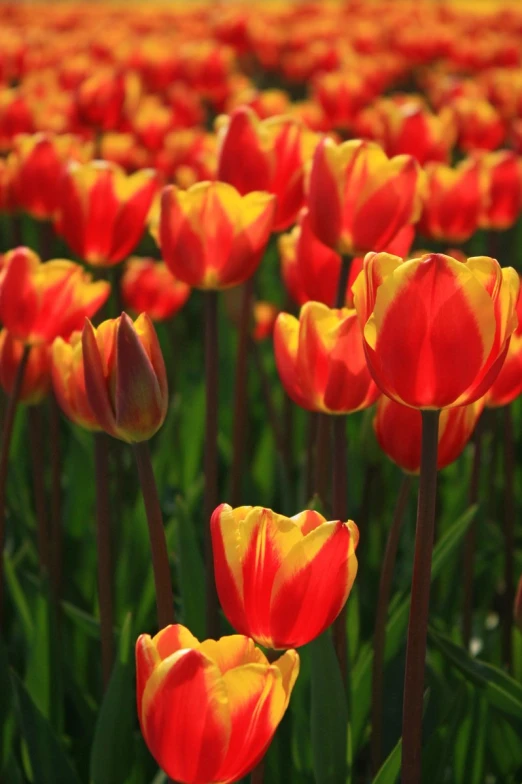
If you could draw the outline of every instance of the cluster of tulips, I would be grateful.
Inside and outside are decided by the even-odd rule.
[[[0,259],[0,382],[7,396],[0,464],[0,545],[9,539],[6,493],[11,438],[18,402],[35,409],[50,393],[67,419],[95,435],[96,454],[98,581],[103,672],[107,684],[114,659],[106,433],[133,447],[147,516],[157,609],[157,635],[141,634],[136,645],[138,717],[146,745],[166,775],[183,784],[236,781],[254,769],[257,784],[263,781],[262,761],[289,703],[299,671],[299,649],[333,626],[334,645],[343,679],[347,677],[347,601],[356,576],[359,529],[349,517],[346,417],[374,406],[373,427],[379,446],[407,475],[421,473],[404,686],[402,783],[420,782],[424,679],[437,471],[457,460],[474,434],[478,452],[485,409],[508,407],[522,392],[522,306],[514,228],[522,213],[522,14],[517,10],[474,12],[445,4],[352,2],[240,5],[139,6],[81,5],[6,5],[0,9],[0,199],[3,254]],[[176,600],[158,492],[148,442],[164,424],[169,406],[168,372],[153,322],[168,321],[184,307],[193,288],[202,292],[206,389],[203,512],[207,638],[203,643],[173,617]],[[276,369],[287,397],[310,414],[309,495],[315,506],[290,517],[260,506],[243,506],[243,469],[248,422],[246,368],[258,342],[272,337]],[[238,337],[230,505],[222,503],[218,466],[219,359],[218,292],[231,316]],[[514,520],[506,530],[505,667],[511,667],[513,618],[522,625],[522,593],[517,600]],[[397,543],[388,547],[377,613],[374,679],[382,679],[385,622]],[[280,263],[281,297],[277,303],[257,298],[255,274],[272,260],[276,248]],[[57,544],[43,514],[37,523],[40,567],[52,580]],[[470,529],[466,563],[469,606],[464,610],[463,642],[470,646],[475,534]],[[376,694],[372,718],[374,771],[382,760],[382,706]],[[288,446],[276,421],[271,423],[280,457]],[[236,634],[223,636],[221,610]]]

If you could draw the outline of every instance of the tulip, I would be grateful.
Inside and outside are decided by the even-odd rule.
[[[378,144],[356,140],[337,145],[331,139],[324,139],[316,149],[311,168],[308,193],[308,203],[311,229],[322,243],[344,255],[359,255],[371,250],[383,250],[405,226],[416,222],[420,213],[423,176],[418,164],[411,156],[398,156],[389,160]]]
[[[118,130],[125,117],[132,116],[138,104],[141,89],[136,75],[130,72],[126,74],[107,69],[101,69],[87,77],[79,86],[76,95],[76,107],[80,121],[85,124],[99,130]]]
[[[316,100],[329,120],[331,128],[351,128],[360,110],[372,97],[372,91],[367,82],[354,68],[344,71],[338,70],[327,73],[321,73],[314,79],[313,93]]]
[[[248,638],[238,635],[200,642],[182,625],[169,625],[153,637],[143,633],[136,642],[137,706],[141,729],[147,746],[159,765],[169,777],[181,784],[224,784],[237,781],[249,772],[263,756],[286,710],[299,670],[299,655],[293,650],[288,651],[271,664],[260,650]]]
[[[82,334],[82,346],[87,399],[100,427],[114,437],[132,443],[149,440],[159,429],[165,420],[168,403],[168,393],[165,367],[158,339],[149,317],[142,313],[134,322],[123,312],[119,318],[105,321],[95,329],[87,319]]]
[[[260,121],[249,107],[241,107],[233,112],[229,119],[224,117],[219,128],[218,179],[232,185],[243,195],[255,191],[266,191],[278,197],[273,229],[277,231],[287,228],[295,219],[304,202],[304,167],[318,143],[318,137],[295,120],[287,116],[278,116]]]
[[[510,151],[504,150],[483,155],[479,160],[486,173],[487,181],[487,199],[483,202],[479,220],[480,227],[487,229],[504,230],[513,225],[519,216],[522,209],[522,162],[520,158]]]
[[[443,254],[429,254],[407,261],[385,253],[370,253],[365,257],[364,268],[354,285],[354,302],[363,332],[364,345],[369,369],[376,383],[385,394],[400,403],[422,409],[439,409],[471,403],[483,396],[497,377],[508,350],[510,337],[517,325],[515,306],[519,289],[518,274],[511,268],[501,269],[497,261],[487,257],[472,257],[464,263]]]
[[[506,406],[515,400],[522,392],[522,287],[519,293],[516,307],[518,322],[517,327],[511,338],[507,355],[498,375],[489,390],[486,397],[486,404],[489,408]]]
[[[101,428],[88,400],[85,383],[84,364],[81,335],[81,331],[75,331],[67,340],[57,337],[52,346],[52,360],[51,369],[53,388],[58,404],[66,416],[74,423],[85,429],[97,431]]]
[[[59,192],[57,185],[67,162],[74,159],[85,163],[92,155],[92,144],[84,142],[71,134],[57,135],[38,133],[33,135],[18,135],[15,140],[13,150],[9,156],[7,165],[10,177],[11,198],[14,206],[41,220],[48,220],[54,218],[59,202]]]
[[[174,186],[167,186],[162,193],[159,233],[159,242],[165,262],[173,274],[180,280],[193,287],[212,290],[228,288],[242,283],[252,276],[260,262],[272,229],[275,209],[275,196],[262,192],[252,192],[242,197],[233,186],[220,182],[201,182],[184,191]]]
[[[239,507],[234,509],[227,504],[222,504],[212,513],[211,528],[216,582],[221,605],[231,625],[240,633],[246,634],[261,644],[273,648],[290,648],[304,645],[322,633],[340,613],[349,595],[357,570],[356,548],[360,534],[354,522],[328,521],[316,511],[307,510],[289,519],[263,507]]]
[[[37,255],[28,248],[19,247],[4,255],[4,264],[0,277],[0,320],[14,337],[29,344],[50,343],[58,336],[66,338],[75,330],[81,328],[85,318],[93,315],[108,298],[110,287],[105,281],[92,282],[91,277],[79,265],[67,260],[58,259],[43,263]]]
[[[262,301],[256,301],[253,308],[254,325],[252,333],[254,340],[260,342],[271,336],[273,332],[275,323],[279,310],[273,303]]]
[[[50,350],[48,344],[42,344],[33,347],[28,356],[20,390],[17,397],[18,401],[31,405],[37,404],[43,400],[49,391],[51,381],[50,370]],[[14,337],[5,329],[1,329],[0,334],[0,384],[8,396],[12,395],[19,367],[24,351],[24,343]]]
[[[450,105],[455,117],[458,130],[458,145],[463,151],[468,152],[475,150],[494,150],[499,147],[506,135],[505,125],[496,109],[487,101],[487,100],[462,96],[452,101]]]
[[[422,420],[420,411],[398,403],[382,395],[378,400],[373,425],[376,436],[380,446],[387,456],[405,471],[411,473],[420,473]],[[439,422],[437,468],[442,469],[457,459],[470,439],[484,406],[484,398],[469,405],[445,409],[441,414]]]
[[[144,230],[147,217],[157,190],[157,180],[155,172],[150,169],[141,170],[128,176],[118,165],[103,161],[93,161],[82,165],[73,161],[68,167],[61,182],[56,229],[64,238],[74,253],[93,266],[111,266],[120,262],[128,256],[138,243]]]
[[[163,262],[157,262],[151,258],[132,257],[127,261],[121,283],[123,301],[125,306],[137,313],[147,313],[151,319],[159,321],[169,319],[183,307],[190,295],[190,287],[185,283],[176,279]]]
[[[366,362],[361,331],[355,309],[331,309],[319,302],[309,302],[302,307],[299,319],[287,313],[279,313],[274,330],[274,346],[277,369],[286,392],[299,405],[308,410],[334,414],[346,414],[369,407],[377,399],[379,392],[369,373]]]
[[[428,163],[425,168],[427,179],[427,187],[423,210],[418,227],[420,233],[429,238],[450,242],[461,243],[469,239],[478,227],[480,217],[486,198],[485,181],[481,173],[480,163],[474,160],[463,160],[454,168],[435,163]]]

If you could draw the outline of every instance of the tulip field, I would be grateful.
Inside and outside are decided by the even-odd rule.
[[[508,0],[259,0],[143,2],[47,2],[0,2],[0,784],[522,784],[522,6]]]

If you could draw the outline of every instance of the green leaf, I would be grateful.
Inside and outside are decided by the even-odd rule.
[[[34,626],[32,614],[29,608],[26,598],[19,581],[13,563],[12,559],[4,549],[3,557],[5,578],[10,595],[16,610],[17,615],[22,625],[27,644],[30,645],[34,634]]]
[[[183,624],[190,628],[193,634],[200,639],[205,638],[205,576],[203,560],[200,550],[193,519],[184,500],[180,496],[176,500],[175,527],[174,525],[175,538],[176,567],[181,596]]]
[[[59,660],[63,650],[58,644],[56,621],[48,584],[44,582],[33,606],[34,632],[29,651],[29,659],[24,683],[33,701],[45,717],[50,720],[55,728],[59,728],[60,724],[62,704],[62,693]]]
[[[6,649],[0,637],[0,693],[1,697],[0,702],[0,780],[2,780],[2,774],[6,772],[10,758],[12,757],[12,747],[14,731],[14,718],[13,714],[14,700],[9,673],[9,663]]]
[[[372,784],[396,784],[400,772],[402,745],[402,739],[401,737],[383,764],[374,778]]]
[[[452,640],[430,628],[428,632],[429,640],[465,677],[468,681],[483,690],[483,694],[489,703],[502,713],[522,721],[522,686],[506,673],[490,664],[471,658],[464,648],[455,644]]]
[[[353,715],[353,733],[354,751],[358,749],[362,739],[362,735],[370,709],[371,695],[371,675],[373,659],[373,651],[370,644],[366,644],[361,650],[352,672],[353,692],[353,703],[357,708]],[[432,583],[442,571],[459,544],[477,511],[477,506],[471,506],[441,538],[435,546],[433,554],[431,578]],[[394,603],[394,608],[390,614],[386,629],[386,639],[385,662],[390,661],[399,651],[404,644],[410,604],[410,598],[408,594],[400,601]]]
[[[488,704],[481,693],[474,689],[470,689],[468,684],[468,692],[467,709],[458,728],[455,740],[455,784],[484,784],[484,766],[487,730],[487,718]]]
[[[311,734],[313,767],[316,784],[338,784],[347,780],[347,767],[348,713],[344,687],[330,632],[326,632],[307,645],[311,658]]]
[[[90,762],[90,779],[93,784],[122,784],[132,766],[134,741],[133,730],[135,724],[134,667],[131,661],[131,617],[129,613],[126,618],[120,637],[119,652],[105,696],[101,705],[96,724]]]
[[[17,710],[24,739],[26,743],[31,767],[33,784],[80,784],[80,780],[56,734],[50,724],[42,714],[31,698],[29,694],[16,674],[11,671],[11,678],[17,701]]]
[[[183,446],[180,457],[182,464],[183,487],[185,490],[190,487],[199,472],[203,445],[204,434],[205,384],[201,382],[192,392],[190,396],[185,396],[181,402],[183,413],[180,424],[180,442]]]

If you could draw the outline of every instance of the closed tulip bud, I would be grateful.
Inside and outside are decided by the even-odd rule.
[[[33,347],[28,356],[21,388],[18,395],[18,401],[28,404],[36,404],[42,401],[48,393],[51,384],[50,365],[50,347],[46,344],[41,344]],[[24,343],[14,338],[6,329],[1,329],[0,334],[0,384],[8,396],[12,394],[19,366],[24,350]]]
[[[277,231],[287,228],[295,219],[304,202],[304,167],[318,143],[318,137],[293,118],[286,116],[278,116],[260,121],[254,112],[246,106],[233,112],[230,118],[222,118],[219,130],[220,141],[217,178],[234,186],[242,195],[255,191],[266,191],[278,197],[273,229]]]
[[[58,404],[66,416],[74,423],[85,429],[95,431],[100,430],[101,428],[88,400],[85,383],[84,365],[81,335],[81,331],[74,331],[67,341],[57,337],[52,346],[52,361],[51,368],[53,388]]]
[[[336,618],[347,600],[357,572],[357,560],[355,552],[360,534],[354,522],[328,521],[316,511],[307,510],[289,519],[263,507],[232,507],[223,503],[214,512],[211,519],[211,529],[217,590],[224,613],[235,630],[251,637],[262,645],[276,649],[302,646],[321,634]]]
[[[299,655],[292,649],[271,664],[249,638],[236,635],[200,642],[182,625],[172,625],[162,629],[156,636],[140,635],[136,645],[137,705],[142,734],[153,757],[170,778],[182,784],[226,784],[237,781],[249,772],[264,755],[285,712],[299,671]]]
[[[118,165],[103,161],[93,161],[83,165],[74,162],[69,165],[62,178],[56,227],[75,254],[92,266],[113,266],[129,256],[138,243],[143,233],[149,211],[158,187],[157,177],[153,170],[147,168],[128,176]]]
[[[0,274],[0,320],[14,337],[28,344],[51,343],[58,336],[67,337],[75,330],[81,328],[86,317],[91,317],[107,300],[111,286],[105,281],[94,282],[81,266],[69,260],[58,259],[43,263],[35,253],[26,247],[19,247],[4,255],[4,265]]]
[[[159,233],[159,242],[164,260],[171,271],[178,279],[196,288],[207,289],[224,289],[241,284],[253,275],[259,264],[272,230],[275,207],[275,196],[264,192],[252,192],[242,197],[233,186],[220,182],[201,182],[183,191],[174,186],[167,186],[162,193]]]
[[[190,295],[190,287],[185,283],[176,279],[163,262],[158,262],[151,258],[133,257],[127,261],[121,281],[122,296],[125,307],[137,313],[146,313],[154,321],[169,319],[183,307]]]
[[[417,474],[420,470],[421,452],[422,418],[419,410],[398,403],[382,395],[378,400],[373,425],[379,445],[389,458],[407,472]],[[438,439],[437,466],[439,470],[454,462],[462,452],[471,437],[484,406],[484,398],[469,405],[442,410],[439,422]]]
[[[509,151],[503,150],[501,151],[484,154],[479,160],[486,174],[487,190],[487,196],[482,205],[482,210],[479,217],[480,228],[500,230],[504,230],[513,225],[518,218],[522,209],[522,160],[516,155]]]
[[[422,409],[439,409],[471,403],[483,396],[497,377],[508,350],[510,337],[518,324],[515,307],[519,289],[518,274],[511,268],[501,268],[496,260],[486,257],[474,257],[462,262],[449,256],[434,253],[406,261],[386,253],[369,253],[365,259],[363,269],[353,287],[355,307],[361,323],[367,362],[373,378],[385,394],[400,403]]]
[[[454,114],[458,130],[458,146],[467,153],[475,150],[494,150],[500,146],[506,136],[506,127],[498,112],[487,100],[460,96],[450,104]]]
[[[379,146],[373,143],[356,140],[337,145],[328,137],[320,143],[315,152],[309,177],[308,204],[312,231],[324,244],[342,254],[359,255],[368,251],[384,249],[405,226],[416,222],[420,214],[424,175],[415,159],[410,156],[399,156],[389,159]]]
[[[522,633],[522,575],[519,580],[515,599],[514,608],[514,616],[515,624]]]
[[[299,319],[287,313],[279,313],[274,330],[274,346],[276,363],[279,375],[287,393],[298,405],[308,410],[333,414],[347,414],[373,405],[380,392],[372,379],[367,367],[360,325],[354,309],[331,309],[319,302],[308,302],[301,309]]]
[[[88,401],[101,428],[114,437],[130,443],[148,440],[157,432],[164,422],[168,405],[168,394],[166,372],[159,342],[150,318],[143,313],[133,322],[124,312],[119,318],[105,321],[95,329],[87,319],[82,334],[82,344],[86,392]]]
[[[54,217],[58,204],[58,190],[57,186],[67,162],[71,160],[87,161],[92,156],[92,144],[70,134],[58,135],[40,133],[32,135],[18,135],[15,140],[13,150],[9,155],[7,163],[10,176],[11,197],[14,206],[36,218],[46,220]]]
[[[487,198],[486,183],[479,162],[475,160],[463,160],[454,168],[435,163],[426,164],[427,187],[423,210],[418,227],[419,232],[429,238],[449,242],[462,243],[471,237],[478,227],[480,216]]]

